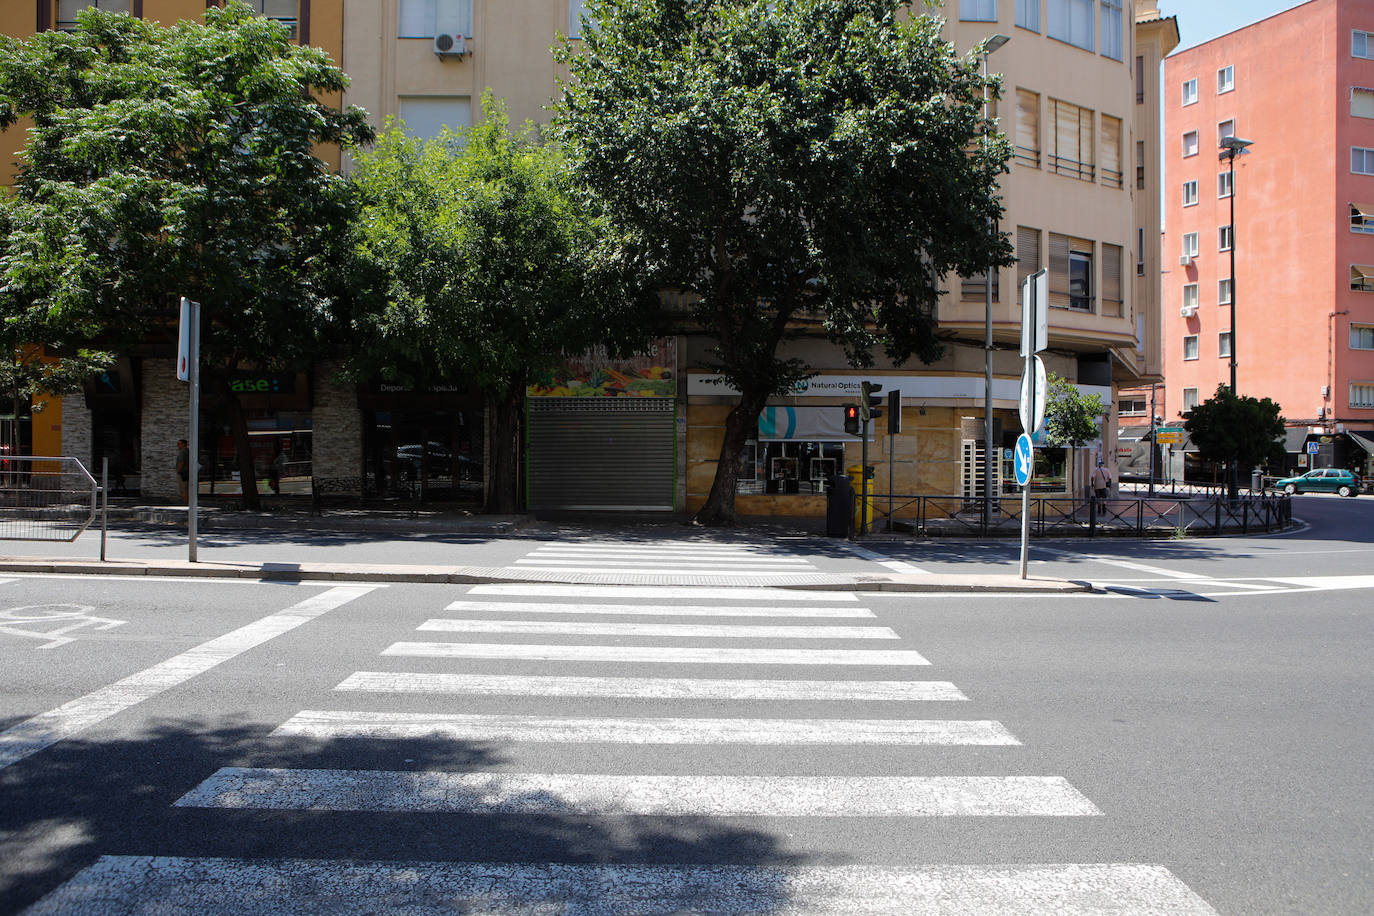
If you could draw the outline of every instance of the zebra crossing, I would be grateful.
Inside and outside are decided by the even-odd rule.
[[[666,540],[655,542],[640,541],[543,544],[512,563],[509,568],[560,573],[637,573],[647,575],[667,575],[691,573],[709,574],[713,576],[748,576],[790,574],[816,572],[816,567],[807,557],[779,552],[769,545],[713,541],[701,542]]]
[[[767,825],[813,818],[872,818],[876,830],[896,819],[1101,818],[1108,816],[1063,775],[922,772],[923,748],[1003,748],[1012,755],[1021,743],[1003,723],[990,719],[905,717],[926,704],[955,711],[970,698],[953,682],[923,678],[932,662],[913,648],[885,648],[901,638],[854,594],[773,589],[506,584],[474,586],[414,629],[428,639],[400,639],[381,649],[374,670],[352,671],[316,707],[291,714],[270,735],[274,744],[469,742],[512,748],[558,747],[576,765],[579,747],[634,747],[623,772],[521,771],[519,754],[506,769],[354,769],[300,766],[221,767],[173,803],[175,808],[203,812],[318,813],[469,818],[469,826],[509,818],[633,818],[760,819]],[[1214,914],[1214,910],[1164,866],[1155,863],[927,864],[904,866],[704,863],[377,861],[109,855],[76,875],[29,910],[33,914],[126,912],[269,913],[473,912],[510,914],[735,913],[816,914],[1143,913]],[[908,753],[909,775],[865,775],[825,751]],[[729,765],[704,772],[673,772],[678,748],[729,750]],[[613,715],[551,714],[549,703],[611,699]],[[767,756],[789,747],[807,749],[801,774],[769,769]],[[792,701],[825,701],[826,715],[759,715]],[[515,706],[512,712],[473,711],[469,704],[492,698]],[[690,664],[713,676],[736,670],[740,676],[691,677]],[[802,679],[788,674],[802,664],[811,668]],[[826,647],[793,646],[810,641],[835,641]]]

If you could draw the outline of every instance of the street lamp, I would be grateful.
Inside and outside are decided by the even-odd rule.
[[[1235,259],[1238,242],[1235,221],[1235,207],[1236,187],[1234,177],[1234,163],[1237,156],[1245,154],[1253,142],[1232,136],[1221,139],[1219,161],[1228,162],[1230,193],[1229,199],[1230,255],[1230,344],[1229,375],[1230,389],[1233,396],[1237,396],[1237,329],[1236,316],[1237,284]],[[1231,464],[1229,493],[1233,499],[1238,490],[1238,463],[1233,459]]]
[[[985,274],[985,341],[984,452],[982,517],[982,528],[984,535],[989,531],[992,494],[992,464],[994,455],[992,405],[992,355],[993,351],[992,328],[992,280],[994,268],[990,266]],[[995,33],[984,42],[981,57],[984,84],[983,119],[987,123],[989,113],[987,83],[988,73],[987,64],[989,56],[1010,41],[1010,36]],[[985,152],[989,144],[986,126],[983,139]],[[994,221],[989,219],[990,228],[994,226]]]

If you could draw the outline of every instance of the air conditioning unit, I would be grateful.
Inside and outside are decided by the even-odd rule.
[[[1321,386],[1321,397],[1325,398],[1329,396],[1329,386]]]
[[[1186,254],[1182,254],[1179,262],[1181,266],[1189,266],[1193,260],[1192,256]]]
[[[1181,316],[1185,318],[1190,318],[1197,314],[1197,306],[1186,305],[1181,307],[1180,312]]]
[[[456,57],[461,59],[469,53],[468,42],[466,38],[460,34],[437,32],[433,40],[433,51],[439,58]]]

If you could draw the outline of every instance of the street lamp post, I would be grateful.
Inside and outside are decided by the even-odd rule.
[[[1243,155],[1254,142],[1232,136],[1221,139],[1219,159],[1228,163],[1230,194],[1229,198],[1230,262],[1230,339],[1229,382],[1232,396],[1238,395],[1237,382],[1237,338],[1236,303],[1237,299],[1236,252],[1238,240],[1235,222],[1235,207],[1236,187],[1234,177],[1234,163],[1237,156]],[[1232,459],[1230,474],[1230,495],[1234,497],[1238,490],[1238,462]]]
[[[982,518],[982,531],[985,536],[990,528],[994,453],[992,405],[992,356],[993,350],[992,327],[992,281],[994,268],[990,266],[985,274],[985,340],[984,447]],[[988,57],[1010,40],[1009,35],[995,34],[984,42],[981,58],[983,79],[986,85],[988,75]],[[984,85],[983,118],[987,122],[989,112],[987,87]],[[988,137],[985,128],[983,149],[987,149]],[[990,220],[990,228],[995,224]]]

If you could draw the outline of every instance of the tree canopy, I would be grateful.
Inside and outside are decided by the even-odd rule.
[[[119,14],[83,11],[73,31],[50,31],[0,46],[0,127],[12,127],[21,116],[32,121],[9,213],[11,232],[0,251],[6,318],[20,317],[120,346],[174,338],[178,295],[203,303],[202,355],[209,381],[245,361],[276,369],[304,362],[331,323],[332,259],[351,221],[349,186],[316,155],[321,144],[354,145],[372,138],[363,111],[335,107],[320,97],[343,91],[348,80],[321,49],[293,45],[284,27],[235,2],[222,9],[207,8],[203,24],[182,21],[170,27]],[[244,430],[239,463],[250,461]],[[246,483],[256,475],[241,467]]]
[[[1067,478],[1071,491],[1073,487],[1076,450],[1100,435],[1100,421],[1108,412],[1108,406],[1103,403],[1099,395],[1080,392],[1074,384],[1054,373],[1050,373],[1045,412],[1046,441],[1052,445],[1069,447]]]
[[[1010,261],[1010,246],[992,227],[1001,210],[995,189],[1010,149],[982,115],[987,82],[980,76],[977,50],[962,58],[941,38],[939,21],[913,12],[904,0],[593,0],[580,46],[567,42],[556,51],[571,73],[553,122],[575,175],[597,195],[615,228],[633,241],[655,282],[693,294],[693,319],[714,341],[715,369],[742,397],[728,419],[713,490],[697,520],[717,524],[733,523],[738,455],[766,400],[814,373],[809,365],[778,352],[781,342],[805,324],[842,348],[853,366],[869,366],[879,346],[895,361],[937,359],[936,304],[947,274],[971,275]]]
[[[1221,384],[1213,397],[1183,413],[1184,425],[1201,459],[1219,464],[1232,464],[1239,468],[1252,468],[1268,463],[1280,447],[1285,431],[1285,424],[1279,404],[1268,398],[1260,399],[1247,396],[1237,396],[1226,384]],[[1233,486],[1229,495],[1237,495]]]
[[[374,150],[360,156],[353,176],[361,202],[355,242],[361,274],[379,301],[364,303],[355,318],[352,370],[421,384],[458,379],[483,389],[493,425],[487,509],[506,513],[516,507],[515,443],[526,385],[531,375],[595,344],[632,344],[639,339],[646,294],[614,257],[602,257],[609,232],[571,189],[559,150],[541,143],[531,127],[513,137],[504,107],[488,94],[483,98],[483,118],[470,128],[428,141],[411,138],[398,126],[384,133]]]

